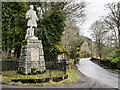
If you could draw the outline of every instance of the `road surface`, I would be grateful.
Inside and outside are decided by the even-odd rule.
[[[79,63],[78,68],[80,71],[81,72],[85,75],[92,78],[93,79],[94,79],[102,83],[103,84],[108,85],[112,88],[118,88],[118,73],[114,73],[103,68],[89,60],[89,58],[82,58],[84,59],[80,59]]]

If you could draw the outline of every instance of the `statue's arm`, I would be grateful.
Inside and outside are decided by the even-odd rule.
[[[26,17],[24,18],[28,19],[29,17],[27,13],[26,12]]]
[[[35,13],[36,21],[40,20],[39,19],[37,16],[36,11]]]
[[[36,20],[38,21],[39,20],[38,16]]]
[[[30,17],[29,12],[27,12],[26,15],[26,19],[29,19]]]

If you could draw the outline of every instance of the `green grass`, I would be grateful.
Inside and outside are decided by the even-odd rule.
[[[49,71],[47,70],[46,72],[42,74],[30,75],[26,75],[18,74],[17,71],[6,71],[2,72],[2,75],[6,77],[15,78],[38,78],[42,77],[40,78],[45,77],[49,77]],[[60,71],[51,71],[51,75],[54,76],[58,74],[56,73],[60,73]]]
[[[2,75],[0,75],[0,84],[2,81]]]
[[[117,72],[120,72],[120,70],[116,69],[111,69]]]
[[[72,79],[76,80],[75,81],[80,79],[80,76],[77,74],[75,72],[72,68],[69,73],[69,75]]]
[[[49,77],[48,73],[49,74],[48,72],[50,71],[46,71],[44,74],[30,75],[22,75],[17,73],[17,71],[6,71],[2,72],[2,82],[7,83],[5,84],[16,85],[20,85],[27,86],[25,85],[30,86],[55,86],[66,85],[74,83],[80,79],[80,76],[78,75],[77,74],[72,68],[71,70],[67,71],[68,74],[68,78],[64,80],[57,82],[53,82],[51,79],[49,82],[41,83],[29,83],[15,82],[11,81],[13,78],[16,79],[14,78],[19,79],[24,79],[24,78],[28,79],[26,78],[30,79],[28,78],[37,79],[45,77]],[[58,71],[52,71],[51,75],[54,76],[57,74],[55,73],[61,73]]]

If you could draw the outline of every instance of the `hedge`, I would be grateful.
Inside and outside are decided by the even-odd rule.
[[[69,78],[68,77],[68,72],[67,74],[63,74],[58,76],[51,77],[37,78],[14,78],[10,80],[16,82],[29,83],[42,83],[47,82],[51,79],[55,82],[61,81],[61,80]]]

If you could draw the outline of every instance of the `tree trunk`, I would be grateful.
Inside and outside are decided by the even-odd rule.
[[[119,23],[120,25],[120,20],[119,20],[117,28],[118,28],[118,47],[120,50],[120,27]]]
[[[119,45],[119,50],[120,48],[120,28],[119,26],[118,37],[119,43],[118,41]]]
[[[102,58],[102,54],[100,52],[99,54],[100,60]]]
[[[119,17],[118,20],[119,20],[118,23],[118,38],[119,48],[120,50],[120,5],[119,7],[120,3],[119,1],[118,6]]]

